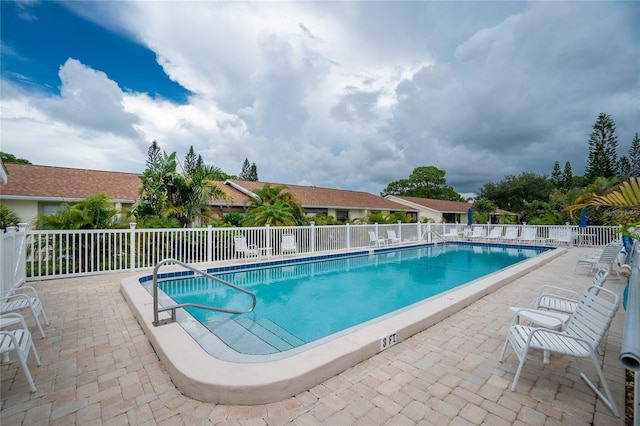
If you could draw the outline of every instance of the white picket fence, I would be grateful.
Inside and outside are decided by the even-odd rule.
[[[248,244],[258,249],[261,258],[275,258],[283,256],[282,244],[283,236],[292,235],[296,245],[296,253],[286,252],[287,256],[306,254],[318,254],[371,248],[375,244],[370,235],[370,230],[375,237],[387,239],[389,231],[393,231],[403,244],[426,242],[439,242],[445,239],[487,242],[492,229],[498,229],[501,236],[505,236],[507,227],[517,228],[517,239],[507,241],[501,238],[489,242],[496,243],[550,245],[569,244],[583,244],[602,246],[619,236],[619,227],[595,226],[580,228],[573,226],[473,225],[476,233],[464,225],[422,223],[392,224],[317,226],[230,228],[136,229],[132,223],[130,229],[110,230],[28,230],[24,228],[5,233],[6,241],[12,241],[10,249],[3,238],[2,261],[2,280],[12,286],[26,274],[26,280],[57,278],[152,268],[161,260],[171,258],[190,264],[223,262],[242,258],[243,254],[236,251],[234,237],[243,236]],[[535,241],[521,239],[526,228],[535,230]],[[571,235],[571,241],[562,241],[554,237],[561,234]]]

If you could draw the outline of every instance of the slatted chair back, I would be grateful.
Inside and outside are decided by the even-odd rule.
[[[568,323],[565,329],[565,333],[570,336],[576,337],[585,340],[593,348],[597,348],[600,344],[609,327],[618,308],[619,304],[619,298],[617,294],[610,290],[603,287],[592,285],[584,292],[577,305],[575,310]]]

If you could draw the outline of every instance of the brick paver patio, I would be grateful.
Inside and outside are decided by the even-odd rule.
[[[530,306],[539,287],[547,282],[582,291],[592,278],[586,272],[573,274],[573,266],[583,249],[574,248],[543,267],[507,285],[439,323],[306,392],[280,402],[255,406],[231,406],[200,402],[184,396],[176,389],[119,291],[120,279],[131,274],[116,274],[29,283],[38,289],[51,323],[43,340],[36,331],[33,338],[43,363],[38,368],[30,355],[29,363],[38,391],[32,394],[18,363],[1,365],[1,425],[100,425],[275,425],[292,423],[299,425],[560,425],[624,425],[624,418],[616,419],[580,378],[572,359],[554,355],[549,365],[543,365],[541,353],[531,353],[515,392],[508,390],[518,362],[512,351],[503,364],[498,361],[505,334],[511,319],[508,306]],[[605,343],[604,369],[619,409],[624,414],[624,371],[618,360],[625,312],[620,308]],[[610,278],[605,285],[619,293],[623,290],[622,282]],[[586,371],[594,373],[588,362],[583,362]]]

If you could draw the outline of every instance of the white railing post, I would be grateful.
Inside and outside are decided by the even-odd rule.
[[[346,248],[349,249],[351,248],[351,241],[350,237],[351,233],[350,229],[350,225],[348,222],[346,225]]]
[[[418,242],[421,242],[422,240],[422,224],[418,219],[417,226],[417,238]]]
[[[136,252],[135,243],[136,239],[135,236],[136,224],[135,222],[131,222],[129,223],[130,227],[130,242],[129,246],[130,264],[130,269],[133,269],[132,270],[136,268],[136,260],[135,262]]]
[[[261,245],[266,249],[270,249],[270,251],[273,255],[273,249],[271,246],[271,240],[270,236],[271,234],[270,229],[270,225],[266,223],[265,228],[264,239],[264,243]]]
[[[206,245],[207,243],[206,252],[206,262],[210,263],[213,262],[213,230],[212,225],[208,225],[207,227],[206,236]]]
[[[310,235],[309,240],[310,238],[309,245],[309,250],[312,254],[316,251],[315,244],[315,236],[316,230],[314,221],[310,221]]]
[[[398,236],[397,236],[400,240],[401,243],[402,241],[402,221],[399,220],[397,221],[398,225]]]
[[[432,242],[431,226],[431,222],[428,222],[427,225],[427,233],[428,235],[427,242]]]

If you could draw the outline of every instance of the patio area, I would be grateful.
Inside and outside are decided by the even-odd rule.
[[[604,344],[604,370],[622,417],[617,419],[579,377],[574,361],[569,357],[553,356],[549,365],[542,364],[542,353],[530,353],[515,392],[508,390],[517,366],[517,358],[510,349],[504,364],[498,360],[507,329],[511,321],[510,306],[530,307],[542,284],[553,284],[582,291],[592,279],[586,268],[574,274],[573,269],[579,255],[589,249],[571,248],[565,254],[494,292],[432,327],[388,349],[307,391],[281,402],[251,406],[234,406],[205,403],[186,397],[174,386],[120,292],[120,281],[132,273],[110,274],[68,279],[30,282],[38,291],[51,322],[43,339],[36,330],[33,336],[43,364],[37,367],[31,354],[28,362],[38,390],[31,394],[18,362],[1,366],[1,399],[0,424],[5,425],[85,424],[188,425],[274,425],[291,423],[302,425],[443,425],[555,425],[624,425],[624,370],[618,360],[625,312],[620,307]],[[621,294],[624,282],[611,277],[604,286]],[[586,359],[583,368],[593,378],[596,372]],[[27,322],[33,332],[33,319],[26,315]]]

